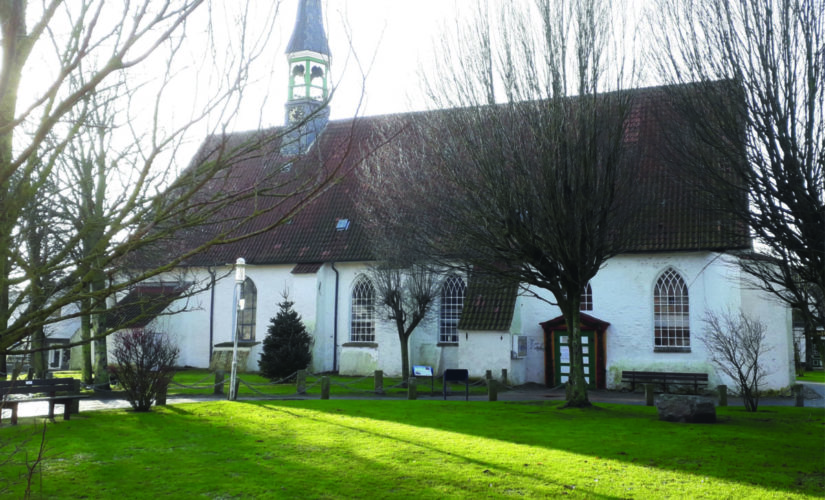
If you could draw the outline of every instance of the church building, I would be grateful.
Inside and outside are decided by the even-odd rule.
[[[330,121],[327,106],[331,53],[323,24],[320,0],[300,0],[294,31],[288,45],[284,72],[289,78],[284,127],[259,132],[273,137],[270,147],[234,165],[240,177],[251,183],[275,164],[290,174],[335,167],[342,178],[318,191],[308,204],[275,228],[229,244],[213,247],[187,261],[186,273],[213,286],[189,298],[185,312],[157,317],[151,327],[169,333],[180,346],[179,365],[205,368],[225,362],[232,346],[233,264],[241,257],[246,262],[242,310],[238,312],[238,333],[245,369],[255,372],[269,321],[276,313],[285,291],[314,339],[312,372],[335,372],[345,375],[369,375],[380,369],[388,376],[401,376],[400,344],[394,325],[378,313],[374,287],[367,272],[373,261],[371,234],[360,219],[356,205],[361,192],[356,168],[374,130],[387,116]],[[643,160],[651,177],[646,195],[653,209],[634,250],[610,259],[588,285],[581,307],[587,379],[592,388],[619,388],[622,370],[698,372],[710,374],[710,386],[732,383],[712,365],[702,340],[706,312],[740,311],[765,323],[768,333],[765,388],[782,389],[793,383],[792,311],[762,292],[748,287],[735,253],[752,248],[747,234],[734,235],[718,231],[718,222],[702,213],[682,191],[679,181],[661,173],[654,154]],[[497,379],[506,373],[508,384],[538,383],[554,387],[566,382],[570,364],[566,326],[558,308],[520,292],[517,286],[502,286],[459,273],[444,275],[440,296],[428,320],[417,328],[410,340],[411,365],[430,365],[438,375],[448,368],[468,368],[471,377],[482,377],[489,369]],[[655,145],[657,130],[650,122],[657,94],[649,89],[639,89],[638,139]],[[285,213],[275,208],[251,223],[263,227]]]

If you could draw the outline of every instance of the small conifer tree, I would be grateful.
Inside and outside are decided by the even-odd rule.
[[[313,339],[307,331],[298,313],[292,308],[293,302],[289,301],[288,295],[283,293],[283,301],[279,303],[280,310],[275,317],[270,320],[266,337],[263,342],[263,352],[258,363],[262,375],[271,379],[278,379],[286,377],[301,369],[306,369],[311,363]]]

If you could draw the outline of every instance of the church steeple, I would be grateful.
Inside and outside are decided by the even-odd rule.
[[[329,110],[326,106],[329,95],[329,76],[330,52],[327,37],[324,30],[321,5],[321,0],[299,0],[296,22],[292,35],[287,46],[286,53],[289,66],[289,81],[286,108],[286,125],[296,127],[285,139],[284,152],[288,154],[297,154],[305,152],[328,122]]]

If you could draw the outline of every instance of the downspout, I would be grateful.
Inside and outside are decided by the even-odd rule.
[[[210,266],[206,268],[210,276],[210,305],[209,328],[209,351],[208,366],[211,366],[211,360],[213,356],[214,336],[214,313],[215,293],[216,273],[215,269]]]
[[[335,262],[331,262],[331,267],[336,276],[335,283],[334,306],[334,315],[333,338],[334,347],[333,350],[333,371],[337,373],[338,371],[337,359],[338,335],[338,313],[339,291],[339,273],[335,266]]]

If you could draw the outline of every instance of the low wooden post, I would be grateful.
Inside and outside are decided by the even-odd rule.
[[[321,400],[328,400],[330,396],[330,380],[328,376],[323,376],[321,379]]]
[[[417,400],[417,386],[415,377],[409,377],[408,382],[408,395],[407,400]]]
[[[645,400],[646,406],[654,406],[654,384],[644,384]]]
[[[792,391],[795,397],[795,407],[804,407],[804,395],[803,391],[804,387],[802,384],[794,384],[792,387]]]
[[[240,379],[238,378],[236,378],[235,382],[234,393],[235,399],[232,400],[237,400],[237,398],[239,394],[240,383]]]
[[[488,383],[488,401],[497,401],[498,387],[498,382],[494,380],[490,380]]]
[[[218,370],[215,372],[215,376],[214,395],[220,395],[224,394],[225,372],[222,370]]]
[[[157,391],[155,402],[155,406],[165,406],[167,403],[168,381],[163,381]]]
[[[296,392],[299,394],[306,394],[306,370],[298,370],[296,376]]]
[[[489,383],[492,379],[492,370],[486,370],[485,373],[485,380],[489,386]]]
[[[501,374],[502,382],[505,385],[509,384],[508,383],[508,370],[505,368],[504,367],[501,371]]]
[[[374,373],[374,390],[376,394],[384,394],[383,379],[383,370],[376,370]]]
[[[728,402],[727,387],[726,385],[719,385],[717,387],[719,394],[719,406],[724,407],[728,406]]]

